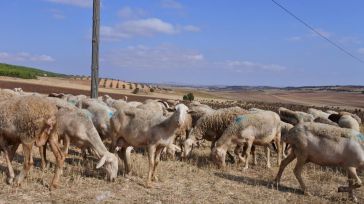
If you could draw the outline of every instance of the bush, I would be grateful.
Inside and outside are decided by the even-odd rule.
[[[150,88],[150,92],[153,92],[151,93],[155,92],[155,89],[154,88]]]
[[[194,100],[194,96],[193,93],[188,93],[188,94],[183,96],[183,100],[187,100],[192,101]]]
[[[138,94],[140,91],[140,89],[139,88],[135,88],[132,93],[134,94]]]
[[[126,87],[125,83],[124,85],[123,83],[122,88],[125,89]]]
[[[363,94],[364,94],[364,91],[360,92]]]

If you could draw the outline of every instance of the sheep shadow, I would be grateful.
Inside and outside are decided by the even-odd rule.
[[[281,184],[277,186],[273,181],[269,181],[265,180],[252,178],[244,176],[240,176],[232,175],[227,173],[221,172],[216,172],[215,175],[221,178],[229,180],[236,182],[243,183],[247,185],[254,186],[261,186],[265,187],[269,189],[276,189],[281,192],[287,192],[296,194],[301,195],[303,195],[303,191],[299,189],[294,188],[282,185]]]

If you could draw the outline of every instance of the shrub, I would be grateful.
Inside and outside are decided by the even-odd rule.
[[[155,89],[154,88],[150,88],[150,92],[153,92],[151,93],[155,92]]]
[[[132,93],[134,94],[138,94],[140,91],[140,89],[139,88],[135,88]]]
[[[183,96],[183,100],[187,100],[192,101],[194,100],[194,96],[193,93],[188,93],[188,94]]]

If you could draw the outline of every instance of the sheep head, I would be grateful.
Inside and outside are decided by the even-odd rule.
[[[101,158],[96,167],[98,169],[104,166],[104,168],[107,174],[107,180],[110,181],[115,181],[116,177],[117,177],[118,167],[118,161],[117,157],[113,154],[109,152],[108,152]]]

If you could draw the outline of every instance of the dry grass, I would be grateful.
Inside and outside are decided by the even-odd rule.
[[[146,155],[132,153],[133,167],[133,175],[127,178],[120,175],[114,183],[109,183],[103,180],[103,173],[93,169],[97,161],[91,158],[86,166],[79,164],[81,158],[78,151],[72,151],[65,168],[60,189],[51,192],[47,189],[47,184],[53,176],[53,167],[42,172],[39,167],[38,151],[34,151],[36,167],[32,171],[30,175],[24,182],[21,187],[13,187],[5,184],[5,164],[2,158],[0,164],[2,172],[0,186],[0,203],[40,202],[81,203],[97,202],[118,203],[245,203],[315,203],[348,202],[346,194],[337,193],[337,186],[346,184],[346,177],[338,171],[328,168],[323,168],[310,164],[305,167],[304,178],[313,196],[306,196],[302,195],[297,182],[292,172],[294,162],[286,169],[282,182],[282,186],[277,189],[271,186],[271,182],[277,172],[278,168],[275,164],[275,154],[272,163],[274,167],[268,170],[265,166],[265,158],[259,147],[258,166],[252,166],[249,170],[243,171],[241,165],[232,164],[225,170],[218,170],[211,162],[209,158],[210,149],[206,147],[194,150],[190,160],[186,162],[176,161],[162,161],[158,167],[157,174],[161,181],[155,183],[153,188],[149,189],[144,187],[145,178],[147,174],[148,165]],[[13,163],[16,168],[20,170],[22,158],[18,156]],[[364,190],[357,190],[358,201],[364,201]],[[54,161],[53,155],[49,153],[49,158]]]

